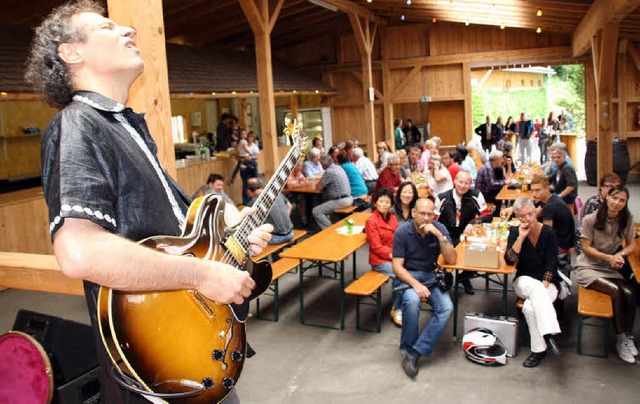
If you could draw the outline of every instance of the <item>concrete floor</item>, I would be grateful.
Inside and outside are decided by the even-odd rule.
[[[448,325],[432,357],[421,361],[420,373],[415,380],[407,379],[401,367],[401,356],[398,350],[400,330],[389,321],[390,287],[386,285],[383,290],[384,314],[381,334],[355,331],[355,300],[347,297],[345,331],[338,331],[300,325],[298,321],[298,275],[287,274],[280,281],[281,304],[280,321],[276,323],[251,319],[248,325],[248,336],[258,355],[248,361],[238,386],[240,397],[244,403],[340,403],[428,402],[459,403],[541,402],[638,403],[637,389],[640,378],[640,366],[627,364],[618,359],[612,345],[608,360],[576,355],[577,326],[575,293],[566,300],[567,320],[561,323],[563,333],[558,342],[564,353],[558,358],[545,360],[537,369],[526,369],[520,364],[529,354],[528,347],[522,346],[517,356],[504,367],[491,368],[473,364],[466,359],[458,342],[452,342],[452,320]],[[84,298],[14,290],[0,291],[0,331],[9,330],[19,309],[27,309],[81,322],[88,322]],[[311,279],[305,283],[305,303],[307,319],[338,326],[338,283]],[[501,307],[501,293],[481,291],[483,280],[474,280],[477,291],[473,297],[461,293],[459,315],[472,311],[498,315]],[[630,207],[636,218],[640,217],[640,183],[629,184],[632,194]],[[586,348],[599,349],[600,337],[598,329],[586,329]],[[358,275],[368,271],[368,253],[366,246],[357,252]],[[579,194],[584,201],[597,191],[582,181]],[[374,325],[373,308],[365,306],[363,311],[365,324]],[[510,315],[516,317],[515,303],[517,297],[510,291],[509,298]],[[271,305],[268,297],[263,299],[264,314],[269,314]],[[346,265],[347,281],[351,278],[351,260]],[[636,321],[635,339],[640,342],[640,327]],[[429,313],[423,312],[422,321],[426,323]]]

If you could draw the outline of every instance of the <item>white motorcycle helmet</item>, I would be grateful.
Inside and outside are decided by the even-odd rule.
[[[465,334],[462,340],[462,346],[468,359],[476,363],[488,366],[498,366],[507,364],[507,353],[504,345],[497,335],[490,330],[485,328],[474,328]]]

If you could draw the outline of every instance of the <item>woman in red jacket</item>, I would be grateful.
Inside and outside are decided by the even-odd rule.
[[[395,215],[390,212],[393,201],[393,192],[387,188],[381,188],[373,195],[373,201],[375,208],[372,215],[367,220],[365,224],[365,230],[369,245],[369,262],[373,270],[383,273],[391,277],[395,277],[391,266],[392,254],[393,237],[398,225]],[[401,293],[393,293],[392,300],[391,320],[398,326],[402,326],[402,318],[401,297]]]

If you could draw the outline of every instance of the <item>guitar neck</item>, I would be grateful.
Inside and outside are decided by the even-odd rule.
[[[263,224],[280,193],[284,187],[292,171],[302,156],[302,154],[297,147],[292,147],[287,154],[274,174],[257,199],[253,206],[258,209],[255,213],[244,218],[234,236],[237,242],[247,251],[249,246],[248,237],[253,230]]]

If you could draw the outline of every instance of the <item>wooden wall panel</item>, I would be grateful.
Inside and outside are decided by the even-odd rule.
[[[18,136],[23,135],[22,128],[29,127],[35,127],[43,131],[49,122],[57,112],[57,109],[51,107],[41,101],[6,101],[0,103],[0,110],[2,125],[0,135],[11,136]]]
[[[437,66],[429,67],[422,77],[426,76],[427,82],[426,94],[433,97],[462,96],[464,93],[464,89],[462,65],[455,65]]]
[[[348,72],[333,73],[333,86],[339,89],[338,94],[332,98],[332,104],[351,103],[363,103],[363,91],[361,82],[352,74]],[[360,69],[354,72],[358,75]]]
[[[0,251],[7,252],[16,252],[46,254],[53,254],[53,249],[50,241],[48,212],[41,187],[29,189],[0,195]]]
[[[364,139],[364,107],[334,107],[332,110],[332,118],[333,144],[337,144],[345,141],[356,136],[359,139]]]
[[[353,33],[348,33],[350,34],[341,35],[339,40],[340,44],[338,58],[338,63],[344,64],[355,63],[360,63],[361,59],[360,53]]]
[[[436,24],[429,30],[430,55],[437,55],[481,51],[492,51],[504,49],[516,49],[564,45],[571,45],[571,36],[554,34],[554,37],[545,33],[537,34],[533,30],[509,29],[502,30],[498,27],[480,26],[466,26],[459,24]]]
[[[464,101],[451,101],[449,102],[434,102],[429,104],[429,118],[431,125],[431,136],[437,136],[441,138],[443,145],[456,145],[464,140]]]
[[[394,105],[394,112],[397,117],[402,119],[405,121],[410,118],[414,121],[414,126],[416,126],[423,129],[428,119],[429,109],[430,103],[425,103],[416,102],[412,103],[399,103]]]
[[[22,135],[22,137],[16,137],[0,138],[0,179],[14,179],[28,177],[41,176],[40,146],[40,136],[34,135]]]
[[[306,42],[291,47],[272,50],[273,57],[291,66],[307,66],[316,65],[319,63],[338,63],[338,42],[335,34],[329,34],[318,37]]]
[[[429,39],[429,24],[412,24],[406,25],[380,28],[381,50],[386,59],[426,56],[430,54]]]

